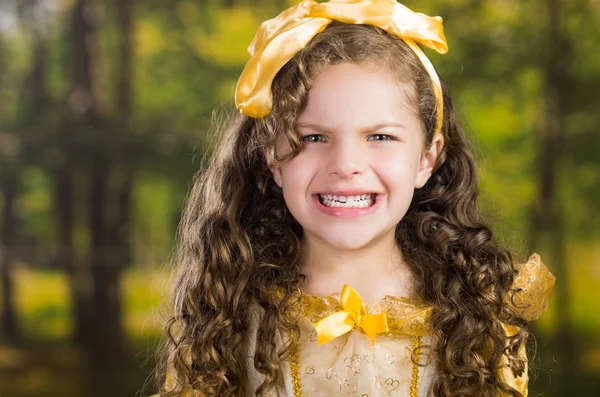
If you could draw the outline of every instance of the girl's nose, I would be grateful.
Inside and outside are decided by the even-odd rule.
[[[347,178],[362,174],[365,170],[366,166],[366,157],[364,151],[367,148],[361,148],[360,144],[349,142],[338,142],[328,154],[327,165],[327,172],[331,175],[336,175],[343,178]]]

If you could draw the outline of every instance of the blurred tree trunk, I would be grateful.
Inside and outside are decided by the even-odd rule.
[[[564,230],[564,215],[561,210],[560,201],[556,187],[560,176],[557,170],[561,162],[560,149],[565,138],[566,118],[566,107],[569,95],[569,65],[571,46],[561,17],[564,12],[562,0],[547,0],[546,5],[548,14],[547,46],[549,53],[546,61],[545,82],[545,106],[541,142],[539,203],[533,217],[530,247],[536,251],[540,251],[542,238],[549,248],[549,263],[557,279],[555,300],[557,305],[558,327],[555,346],[558,346],[557,374],[561,381],[556,383],[558,388],[556,395],[565,396],[569,394],[570,384],[576,373],[577,362],[570,318],[570,298]]]
[[[117,136],[112,140],[119,144],[107,146],[110,156],[105,153],[97,158],[92,169],[91,201],[92,229],[99,232],[93,234],[93,247],[104,247],[91,257],[98,262],[91,267],[94,269],[95,291],[94,299],[96,307],[103,321],[101,327],[104,331],[102,337],[106,344],[106,351],[111,351],[113,356],[105,358],[107,362],[115,359],[115,353],[123,350],[121,318],[120,278],[124,268],[131,262],[130,230],[132,203],[132,191],[134,182],[136,158],[130,145],[130,121],[132,110],[132,60],[133,36],[132,17],[134,0],[115,0],[115,4],[120,38],[116,93],[118,124],[121,127],[116,129]],[[109,201],[112,205],[106,206]]]
[[[120,306],[119,271],[114,259],[115,251],[110,238],[107,224],[109,192],[109,179],[111,168],[110,158],[102,151],[97,149],[92,152],[91,160],[89,200],[90,205],[91,259],[91,265],[93,285],[93,301],[94,315],[92,319],[92,337],[93,343],[91,347],[94,365],[106,367],[119,362],[118,358],[122,351],[122,344],[120,314]]]
[[[71,85],[68,97],[69,116],[63,128],[59,131],[58,140],[62,156],[56,175],[56,198],[59,217],[59,229],[61,244],[61,257],[70,279],[75,323],[74,341],[85,347],[94,345],[93,334],[92,314],[95,313],[92,298],[93,285],[88,269],[77,258],[73,245],[74,213],[74,171],[82,167],[76,161],[76,153],[82,149],[75,146],[82,139],[76,139],[75,134],[83,134],[81,130],[97,123],[97,102],[92,81],[92,69],[94,50],[90,47],[95,45],[92,24],[89,20],[91,13],[87,9],[89,1],[79,0],[73,6],[70,18],[70,73]]]
[[[114,231],[110,219],[109,205],[112,194],[110,187],[112,165],[110,160],[114,160],[113,140],[109,135],[111,131],[105,127],[106,121],[99,102],[94,72],[99,64],[96,33],[98,14],[93,0],[78,0],[73,7],[71,24],[73,85],[69,101],[73,113],[80,123],[78,135],[90,134],[85,140],[91,143],[86,152],[90,166],[89,191],[89,211],[91,290],[91,299],[83,294],[80,298],[84,299],[82,306],[87,306],[87,312],[94,314],[84,319],[86,335],[84,339],[91,355],[91,364],[96,368],[112,368],[121,362],[123,342],[121,325],[119,277],[120,269],[113,257],[116,252],[112,235]]]
[[[59,132],[59,146],[62,157],[55,174],[55,205],[57,210],[60,248],[59,253],[59,262],[66,271],[69,278],[73,311],[74,327],[73,338],[75,343],[80,346],[85,346],[89,341],[89,318],[91,314],[90,285],[90,278],[88,273],[76,253],[73,243],[74,219],[74,178],[75,162],[73,158],[74,152],[72,145],[72,137],[69,130],[64,129]]]
[[[17,228],[18,217],[15,213],[15,202],[19,192],[22,169],[33,158],[37,158],[39,153],[36,144],[40,129],[39,120],[43,118],[47,103],[46,78],[47,53],[45,40],[38,20],[31,15],[36,15],[35,10],[38,5],[38,0],[31,0],[17,4],[18,15],[27,37],[30,38],[33,56],[31,70],[21,84],[20,93],[24,112],[13,121],[17,132],[20,137],[19,143],[15,147],[13,153],[3,153],[5,157],[1,169],[5,171],[0,182],[4,196],[2,229],[0,231],[0,281],[2,288],[2,298],[0,331],[10,343],[18,343],[21,339],[18,329],[13,297],[12,264],[16,261],[19,254],[16,249],[19,244]]]
[[[2,227],[0,231],[0,279],[2,294],[0,300],[1,304],[0,321],[0,334],[10,343],[15,344],[19,342],[20,338],[17,326],[13,295],[12,265],[14,261],[14,255],[16,239],[16,216],[14,212],[14,203],[17,196],[19,183],[19,174],[18,165],[12,164],[8,164],[8,161],[3,161],[2,167],[3,171],[1,175],[0,185],[3,195],[2,222]]]
[[[131,261],[130,234],[131,211],[132,205],[131,199],[135,170],[135,155],[131,153],[129,124],[132,110],[132,57],[133,37],[132,24],[133,0],[119,0],[115,1],[120,39],[118,74],[116,92],[118,123],[121,127],[116,129],[117,136],[111,141],[119,144],[107,144],[104,151],[97,151],[92,167],[91,188],[90,192],[92,243],[92,268],[94,283],[94,302],[98,317],[103,322],[95,328],[101,331],[97,336],[102,343],[104,355],[96,359],[111,364],[121,361],[119,353],[123,352],[123,346],[120,280],[123,270]]]
[[[121,324],[121,306],[119,282],[120,268],[114,258],[117,252],[112,235],[114,231],[111,221],[109,204],[114,197],[110,187],[111,172],[114,168],[112,162],[115,158],[114,141],[110,136],[111,132],[105,125],[104,115],[99,103],[94,79],[99,77],[93,73],[98,65],[97,30],[97,15],[96,4],[91,0],[79,0],[75,7],[73,27],[80,32],[72,37],[82,56],[81,61],[85,67],[81,82],[81,87],[89,104],[85,117],[86,129],[91,130],[92,146],[89,153],[90,166],[89,195],[90,260],[92,282],[92,307],[94,315],[90,319],[90,350],[93,365],[102,368],[110,368],[121,363],[123,340]]]
[[[0,190],[2,194],[2,211],[0,215],[0,284],[1,291],[0,304],[0,334],[10,343],[17,343],[19,339],[13,297],[13,285],[12,274],[13,252],[16,239],[16,216],[14,212],[14,204],[17,194],[19,177],[14,165],[15,159],[19,154],[13,151],[18,151],[18,144],[10,151],[10,144],[5,144],[0,149]],[[0,67],[4,66],[7,61],[3,56],[4,43],[0,40]],[[17,140],[12,134],[8,135],[0,141],[9,139],[16,144]],[[0,75],[3,81],[4,76]]]
[[[118,69],[119,73],[117,85],[117,98],[119,123],[123,126],[121,132],[122,136],[121,143],[118,148],[120,163],[122,171],[117,193],[117,214],[113,232],[109,234],[114,237],[114,245],[118,248],[116,258],[117,266],[122,269],[129,265],[132,259],[130,242],[131,236],[132,191],[134,185],[137,162],[136,148],[132,146],[130,118],[132,114],[133,103],[132,99],[133,95],[132,89],[133,73],[133,14],[134,0],[116,0],[120,37],[119,65]]]

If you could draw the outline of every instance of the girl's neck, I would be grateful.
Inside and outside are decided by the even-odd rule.
[[[412,275],[408,266],[404,261],[400,250],[394,240],[383,242],[356,250],[337,250],[321,241],[305,238],[302,242],[302,254],[300,264],[300,271],[307,277],[302,287],[303,292],[313,295],[324,296],[341,291],[345,283],[350,285],[360,293],[365,304],[376,302],[386,295],[401,297],[413,296]]]

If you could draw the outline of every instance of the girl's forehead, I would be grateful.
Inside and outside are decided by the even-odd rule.
[[[408,128],[419,124],[411,94],[412,89],[409,84],[400,82],[394,75],[385,68],[376,69],[366,65],[360,65],[349,63],[342,63],[324,67],[314,74],[311,86],[308,92],[308,99],[305,107],[298,117],[298,126],[308,124],[317,125],[325,129],[333,130],[348,127],[366,127],[384,123],[403,125]]]

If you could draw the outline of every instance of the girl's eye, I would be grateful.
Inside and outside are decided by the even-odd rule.
[[[372,140],[378,141],[382,141],[393,140],[393,139],[391,136],[383,134],[374,134],[369,137],[369,138],[374,137],[376,138]]]
[[[324,135],[316,134],[312,134],[310,135],[306,135],[302,137],[301,138],[302,141],[306,143],[311,143],[326,142],[327,140]],[[369,135],[369,140],[378,141],[384,141],[395,140],[392,136],[384,134],[374,134],[370,136]],[[375,139],[370,139],[373,137]]]
[[[323,135],[313,134],[312,135],[308,135],[304,136],[301,138],[303,142],[310,143],[315,143],[320,142],[319,138],[321,138],[325,139]]]

